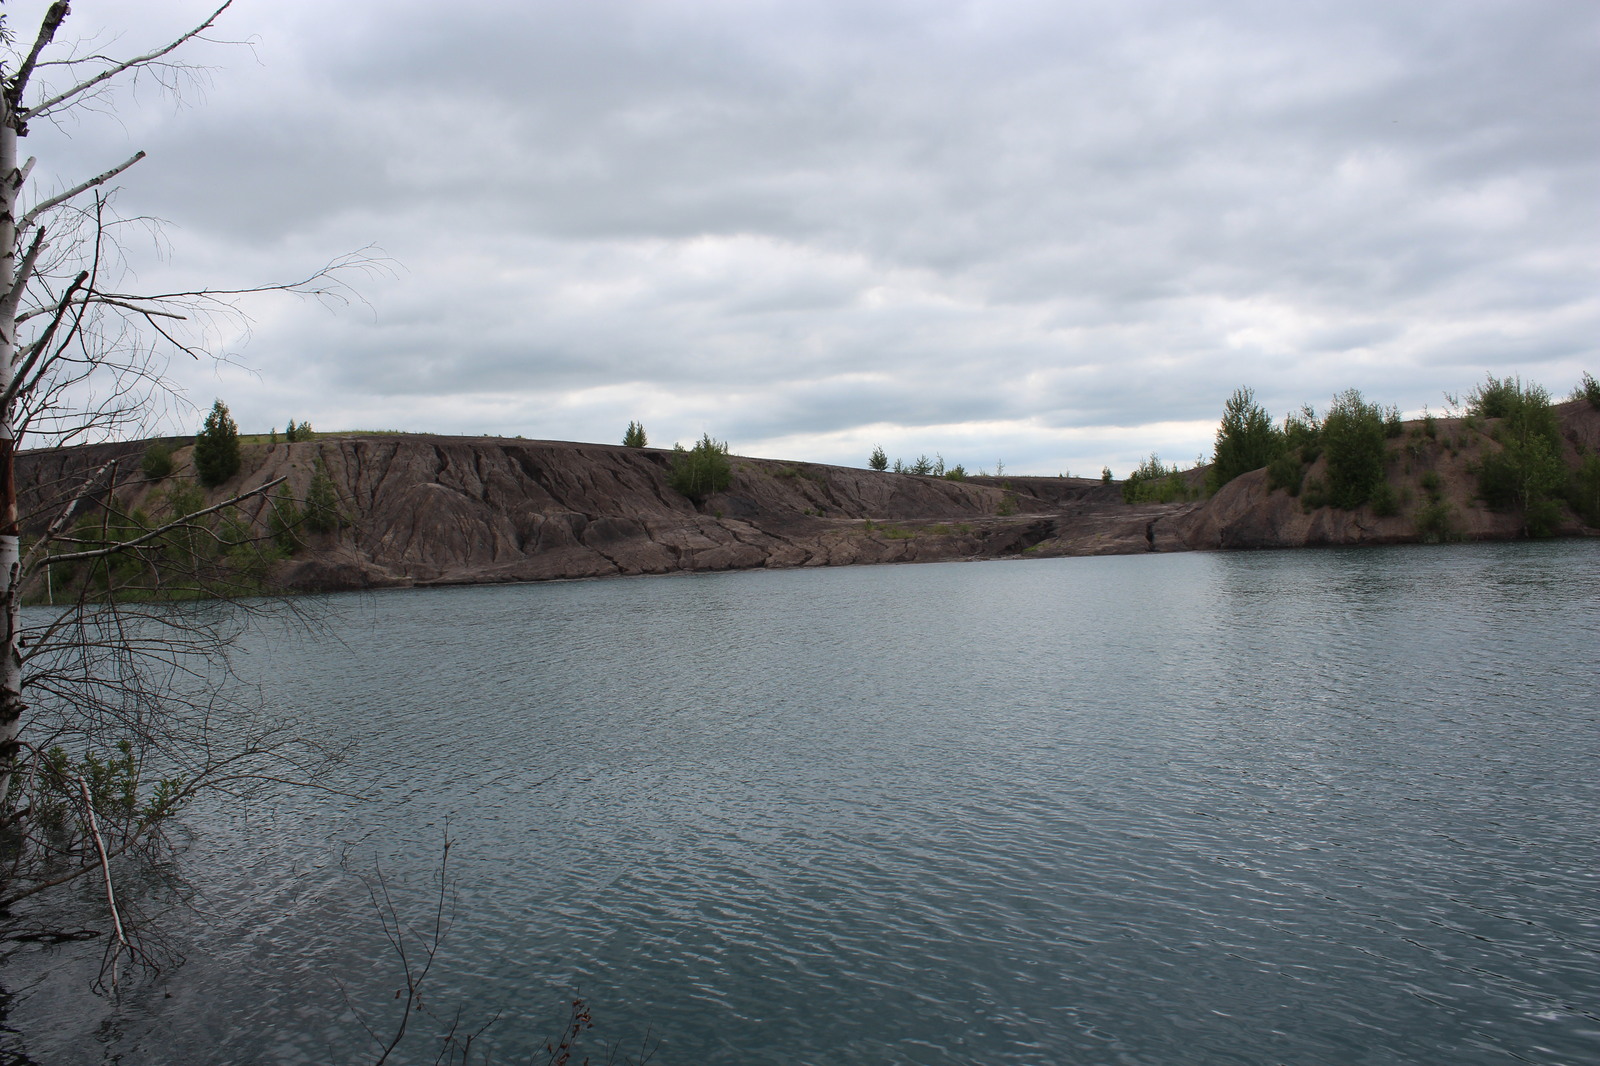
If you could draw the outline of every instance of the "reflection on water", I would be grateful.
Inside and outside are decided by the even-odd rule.
[[[1600,557],[1589,542],[931,565],[391,593],[327,600],[340,641],[257,642],[243,670],[321,737],[360,746],[337,785],[373,797],[361,803],[295,793],[255,809],[206,811],[184,865],[199,891],[192,911],[172,919],[198,948],[145,994],[88,1014],[24,989],[13,1015],[46,1061],[99,1061],[108,1032],[126,1062],[361,1062],[365,1040],[339,988],[370,1018],[391,1018],[395,968],[356,873],[381,868],[402,911],[425,912],[446,823],[459,908],[436,973],[435,1001],[465,1004],[469,1022],[504,1008],[495,1057],[513,1061],[557,1030],[568,989],[578,987],[611,1038],[660,1037],[657,1063],[1582,1062],[1600,1053],[1600,893],[1596,893]]]

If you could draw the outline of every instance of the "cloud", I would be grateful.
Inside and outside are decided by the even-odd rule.
[[[317,424],[612,440],[638,416],[658,441],[712,435],[805,458],[860,463],[880,436],[957,461],[1001,451],[1013,470],[1127,466],[1154,447],[1184,457],[1206,449],[1223,401],[1247,383],[1277,415],[1350,386],[1411,411],[1495,373],[1519,372],[1562,392],[1597,360],[1597,281],[1600,16],[1587,6],[1539,0],[1410,7],[1361,2],[1070,5],[939,3],[539,3],[284,0],[228,12],[223,27],[254,50],[204,45],[194,54],[216,68],[204,97],[178,110],[153,92],[119,100],[115,114],[35,134],[53,177],[138,146],[152,155],[122,181],[121,209],[172,219],[172,259],[141,266],[140,278],[283,278],[349,248],[379,244],[401,268],[360,285],[369,306],[335,318],[320,309],[260,301],[244,358],[260,378],[220,380],[202,367],[177,368],[186,388],[248,388],[230,401],[245,424],[308,416]],[[205,14],[199,5],[168,0],[117,42],[135,48]]]

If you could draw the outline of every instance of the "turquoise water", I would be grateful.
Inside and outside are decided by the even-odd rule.
[[[325,635],[247,641],[240,673],[311,735],[354,750],[325,783],[364,799],[291,792],[265,804],[202,811],[180,862],[195,896],[172,920],[189,959],[120,1001],[65,1009],[59,993],[71,952],[20,959],[58,975],[16,995],[10,1014],[40,1061],[247,1063],[372,1061],[357,1015],[392,1027],[399,967],[361,881],[381,878],[401,915],[425,925],[447,834],[453,916],[428,983],[429,1007],[475,1026],[502,1012],[478,1047],[520,1062],[557,1031],[573,988],[591,1005],[602,1040],[658,1043],[654,1063],[1578,1063],[1600,1059],[1600,556],[1591,541],[1549,544],[1162,556],[860,568],[398,592],[323,599]],[[433,1061],[435,1047],[418,1038],[403,1061]]]

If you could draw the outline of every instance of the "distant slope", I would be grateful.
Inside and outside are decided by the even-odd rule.
[[[1485,431],[1440,419],[1434,439],[1410,432],[1390,441],[1389,477],[1404,504],[1393,518],[1323,508],[1309,512],[1283,491],[1268,493],[1264,469],[1241,476],[1206,502],[1124,505],[1118,485],[1077,478],[973,478],[962,482],[841,467],[734,457],[732,486],[697,507],[666,484],[671,452],[592,444],[418,435],[321,435],[311,442],[245,445],[242,474],[207,495],[210,502],[284,476],[295,499],[304,500],[315,468],[322,463],[341,497],[349,525],[336,533],[306,536],[306,546],[280,564],[279,579],[289,587],[309,590],[512,581],[769,567],[834,566],[848,564],[1417,541],[1422,476],[1433,470],[1464,539],[1513,538],[1521,529],[1520,518],[1473,504],[1470,465],[1495,444]],[[164,483],[146,483],[138,470],[145,442],[23,452],[18,460],[25,530],[37,536],[60,511],[63,499],[100,471],[96,501],[104,504],[111,483],[120,509],[159,512]],[[1585,405],[1559,405],[1571,465],[1582,447],[1600,451],[1600,413]],[[177,442],[177,477],[192,475],[187,442]],[[245,504],[246,513],[265,529],[265,505],[258,497]],[[1563,534],[1595,535],[1570,516]]]

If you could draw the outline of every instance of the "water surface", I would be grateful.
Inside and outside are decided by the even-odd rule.
[[[921,565],[397,592],[323,600],[333,638],[259,638],[246,646],[240,672],[315,735],[357,751],[328,781],[364,801],[298,793],[247,808],[206,810],[182,862],[197,889],[193,912],[174,920],[197,947],[147,993],[90,1012],[51,1010],[41,985],[11,1010],[40,1060],[207,1063],[371,1061],[352,1007],[380,1026],[392,1022],[397,966],[357,874],[382,876],[403,915],[425,916],[446,832],[457,910],[431,981],[433,1006],[462,1005],[469,1022],[505,1012],[491,1032],[497,1061],[516,1061],[558,1029],[563,1001],[577,987],[609,1040],[660,1039],[655,1063],[1575,1063],[1600,1059],[1600,639],[1600,554],[1590,542]]]

